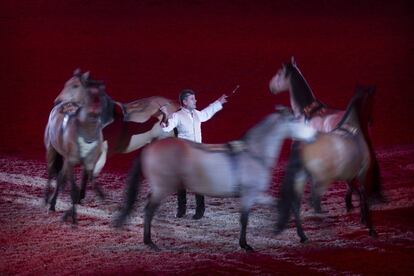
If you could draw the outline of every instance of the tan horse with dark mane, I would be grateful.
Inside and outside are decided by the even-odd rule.
[[[125,104],[113,100],[102,90],[102,106],[101,121],[103,129],[103,140],[101,144],[100,155],[95,165],[93,173],[94,179],[101,172],[107,160],[107,156],[117,153],[127,153],[135,150],[156,139],[173,136],[173,133],[164,133],[159,123],[163,118],[163,114],[158,109],[162,106],[167,106],[168,112],[175,112],[178,108],[175,102],[162,97],[155,96],[141,99]],[[89,72],[82,73],[78,68],[72,76],[65,84],[63,89],[56,98],[54,102],[54,107],[51,113],[55,110],[59,110],[58,114],[63,118],[64,116],[76,113],[79,108],[85,105],[85,101],[88,96],[87,89],[87,83],[92,83]],[[45,198],[48,201],[50,190],[50,183],[53,177],[57,176],[62,168],[63,159],[60,153],[47,149],[48,181]],[[83,173],[80,196],[80,200],[84,198],[85,194],[87,176]],[[52,129],[56,131],[59,127],[59,122],[51,126],[47,126],[47,130],[45,134],[45,139],[47,139],[47,131]],[[98,185],[94,185],[99,195],[104,196]],[[54,211],[54,201],[50,209]]]
[[[372,164],[371,152],[363,131],[368,125],[366,110],[371,110],[375,87],[357,87],[357,91],[351,101],[344,116],[338,124],[331,132],[319,134],[313,144],[296,143],[292,149],[290,161],[290,170],[286,171],[285,181],[282,183],[280,197],[278,205],[279,213],[277,228],[277,233],[281,232],[286,226],[292,210],[294,215],[297,231],[301,242],[305,242],[307,238],[301,226],[300,213],[300,204],[306,182],[308,178],[312,181],[313,204],[316,209],[320,208],[320,198],[329,185],[336,181],[346,181],[351,189],[357,191],[360,198],[361,221],[365,223],[369,230],[369,235],[376,236],[371,217],[368,199],[372,192],[374,183],[370,180],[369,175]],[[350,208],[351,198],[347,198],[347,207]]]
[[[310,87],[298,67],[293,57],[290,62],[284,64],[272,78],[269,84],[269,88],[272,94],[277,94],[285,91],[289,92],[291,106],[296,118],[302,120],[319,132],[328,133],[335,129],[345,115],[345,110],[334,109],[329,107],[316,98]],[[383,202],[385,199],[382,193],[382,188],[379,165],[371,140],[369,129],[370,120],[361,130],[369,149],[371,159],[370,166],[367,173],[368,181],[372,183],[372,193],[370,193],[370,198],[371,202]],[[352,195],[352,189],[349,189],[346,197],[348,210],[353,205],[350,201]],[[371,107],[367,106],[364,112],[361,116],[371,116]],[[289,166],[293,162],[289,162],[287,170],[289,172],[294,169]],[[320,211],[320,205],[316,210]],[[368,120],[366,117],[362,120]]]

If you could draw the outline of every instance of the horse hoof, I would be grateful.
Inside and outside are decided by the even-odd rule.
[[[51,211],[55,212],[56,210],[55,211],[55,207],[56,206],[52,205],[49,207],[49,211]]]
[[[145,244],[152,250],[159,252],[161,251],[160,248],[151,241],[152,242],[146,242]]]
[[[104,200],[106,196],[105,197],[105,193],[99,188],[97,189],[96,190],[97,195],[100,200]]]
[[[62,221],[65,222],[66,222],[69,216],[69,213],[67,212],[66,211],[62,217]]]
[[[122,215],[118,215],[114,220],[112,224],[114,228],[121,228],[125,223],[127,216],[128,215],[120,214]]]
[[[249,245],[247,244],[241,247],[248,253],[254,253],[254,249]]]
[[[307,242],[308,240],[309,239],[305,236],[303,237],[301,237],[300,242],[301,243],[303,244]]]
[[[276,226],[274,230],[274,234],[277,235],[281,234],[284,230],[285,228],[280,226]]]
[[[197,212],[193,215],[192,219],[194,220],[198,220],[202,218],[204,215],[204,211],[202,212]]]
[[[346,210],[347,212],[351,212],[354,208],[354,206],[352,205],[348,206],[347,205]]]
[[[373,229],[370,229],[369,232],[369,236],[374,237],[372,238],[377,238],[378,237],[378,233]]]
[[[186,214],[186,210],[184,209],[185,210],[181,209],[178,209],[176,215],[177,218],[181,218]]]

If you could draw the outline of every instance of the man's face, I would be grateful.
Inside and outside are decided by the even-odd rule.
[[[197,100],[196,101],[195,95],[190,95],[186,97],[183,101],[183,105],[186,109],[191,110],[195,109],[196,108],[196,104]]]

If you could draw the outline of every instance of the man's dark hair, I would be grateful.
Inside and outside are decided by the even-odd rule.
[[[179,101],[181,105],[183,105],[183,101],[190,95],[195,95],[195,92],[193,90],[189,89],[184,89],[180,92],[179,97]]]

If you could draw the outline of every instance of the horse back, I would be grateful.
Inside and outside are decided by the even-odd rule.
[[[311,174],[316,181],[329,182],[336,180],[350,180],[354,178],[360,173],[361,169],[365,168],[369,162],[369,153],[363,138],[360,134],[349,134],[330,132],[332,133],[320,133],[314,143],[308,144],[301,143],[301,155],[305,169]]]
[[[320,114],[316,115],[315,115],[308,121],[311,126],[312,127],[318,131],[321,132],[327,133],[332,131],[338,124],[341,120],[343,116],[345,113],[345,111],[333,109],[326,108],[324,112]]]
[[[140,123],[145,122],[151,117],[156,117],[159,119],[161,118],[161,114],[159,110],[161,106],[166,106],[169,113],[177,112],[178,108],[177,104],[173,101],[166,98],[157,96],[140,99],[123,105],[124,109],[124,116],[125,121]]]
[[[151,187],[155,187],[159,190],[171,188],[174,191],[181,186],[200,194],[215,196],[230,196],[235,194],[236,178],[232,170],[231,160],[224,152],[210,152],[194,146],[192,142],[176,138],[167,138],[155,142],[149,145],[143,150],[142,157],[143,175],[149,180]]]

